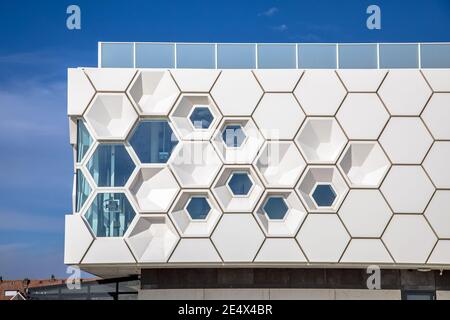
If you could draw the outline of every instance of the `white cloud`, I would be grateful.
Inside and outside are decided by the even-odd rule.
[[[283,32],[288,30],[288,26],[286,24],[282,24],[277,26],[272,27],[272,29],[276,31]]]
[[[258,14],[258,16],[272,17],[273,16],[280,11],[279,10],[277,7],[272,7],[267,10]]]

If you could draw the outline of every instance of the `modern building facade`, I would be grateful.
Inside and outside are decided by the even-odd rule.
[[[351,297],[351,293],[342,293],[339,288],[354,288],[357,296],[366,297],[366,267],[381,267],[382,289],[372,297],[402,298],[400,289],[424,290],[434,296],[437,290],[450,290],[445,270],[450,269],[450,132],[450,44],[231,44],[113,43],[99,43],[99,67],[68,69],[68,112],[70,123],[70,139],[74,152],[73,213],[66,217],[65,262],[102,277],[141,276],[142,297],[221,298],[232,292],[232,296],[245,298],[290,297],[305,298],[314,289],[326,298]]]

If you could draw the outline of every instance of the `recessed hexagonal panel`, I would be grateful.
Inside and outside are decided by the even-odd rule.
[[[123,144],[99,144],[87,164],[87,168],[98,187],[124,187],[135,167],[135,165]]]
[[[383,241],[392,255],[396,263],[425,263],[437,240],[435,235],[423,216],[419,215],[395,215],[389,224],[382,238]]]
[[[222,213],[220,208],[211,193],[207,190],[202,190],[184,189],[175,202],[174,206],[171,210],[170,215],[182,237],[208,237],[216,225]]]
[[[214,102],[208,94],[183,94],[177,102],[170,116],[172,122],[183,140],[209,140],[221,119],[221,115]]]
[[[235,196],[247,196],[250,192],[253,186],[253,183],[247,172],[233,172],[230,177],[230,178],[227,183],[227,185],[234,197]]]
[[[450,93],[435,93],[430,100],[421,116],[422,118],[433,135],[435,139],[446,140],[450,140],[450,126],[447,124],[450,123]]]
[[[295,239],[270,238],[266,238],[256,258],[255,257],[255,262],[275,263],[279,263],[280,261],[287,262],[291,262],[302,263],[307,261],[306,258],[302,252]]]
[[[287,92],[291,93],[294,89],[303,73],[302,70],[276,69],[259,69],[253,71],[256,77],[263,88],[265,92]]]
[[[307,213],[296,193],[291,190],[268,190],[261,199],[255,212],[255,216],[267,236],[272,237],[294,237],[296,234]]]
[[[431,226],[437,234],[439,238],[445,238],[450,239],[450,191],[446,190],[437,190],[427,208],[425,212],[425,215]]]
[[[299,105],[291,93],[266,93],[261,100],[252,116],[262,133],[266,139],[272,139],[289,140],[293,139],[302,123],[305,118],[305,116]]]
[[[86,201],[90,195],[92,191],[92,189],[88,181],[85,177],[83,173],[80,169],[76,169],[76,186],[75,207],[75,211],[78,212],[82,209]]]
[[[167,262],[168,259],[179,240],[179,237],[169,218],[164,215],[149,215],[147,216],[140,216],[134,225],[129,229],[131,230],[127,235],[125,240],[139,263],[156,263]]]
[[[334,118],[308,118],[300,130],[295,140],[301,151],[308,163],[335,163],[347,142],[347,139],[345,135],[337,122]]]
[[[380,263],[393,263],[393,261],[387,250],[381,240],[377,239],[352,239],[349,244],[345,252],[340,261],[342,263],[373,263],[371,264]]]
[[[253,112],[263,93],[261,88],[250,70],[224,70],[220,75],[211,91],[212,96],[217,103],[224,116],[250,116]]]
[[[309,166],[306,170],[299,182],[296,188],[300,196],[310,212],[336,212],[346,195],[349,189],[336,167],[329,166]],[[324,194],[327,197],[323,197]]]
[[[381,86],[378,92],[384,103],[392,115],[420,115],[420,114],[432,93],[432,92],[419,70],[391,70]]]
[[[351,142],[346,149],[338,163],[338,165],[351,187],[360,188],[376,188],[380,185],[391,165],[387,157],[377,142]]]
[[[393,166],[382,185],[380,189],[388,202],[395,213],[422,213],[425,209],[434,192],[434,188],[431,182],[423,170],[420,166]]]
[[[324,115],[334,115],[339,107],[346,94],[346,90],[333,70],[306,70],[294,92],[303,109],[308,116],[315,115],[319,116]]]
[[[280,188],[293,188],[300,176],[306,166],[306,164],[295,145],[291,142],[268,142],[263,148],[254,164],[257,169],[261,174],[266,186]]]
[[[359,69],[342,69],[337,71],[338,75],[349,92],[376,92],[380,86],[387,73],[387,70],[381,70]]]
[[[184,142],[175,152],[169,163],[175,175],[183,188],[208,188],[216,176],[222,165],[219,157],[212,146],[209,142]]]
[[[370,140],[378,138],[389,118],[389,115],[377,95],[373,93],[351,93],[346,97],[336,116],[338,121],[342,126],[345,132],[350,139],[365,139]]]
[[[215,134],[212,142],[215,148],[223,160],[226,164],[249,164],[253,162],[259,150],[264,143],[264,139],[252,120],[249,118],[225,118],[222,122]]]
[[[150,115],[167,116],[173,105],[180,94],[179,90],[168,71],[153,71],[147,70],[141,72],[135,79],[130,88],[128,93],[138,106],[144,115]]]
[[[140,122],[130,138],[129,142],[133,149],[136,153],[141,163],[166,163],[169,159],[175,147],[178,143],[178,140],[169,124],[166,120],[146,120]]]
[[[222,218],[214,232],[211,238],[219,253],[225,262],[252,262],[264,240],[264,235],[251,214],[225,214]]]
[[[423,163],[423,166],[437,188],[450,188],[450,172],[449,168],[450,158],[450,142],[436,141],[432,147]]]
[[[252,212],[264,190],[261,182],[254,171],[251,166],[224,166],[218,177],[214,183],[212,190],[218,201],[225,212]],[[251,186],[247,194],[243,195],[250,185],[248,182],[242,186],[238,186],[235,191],[233,191],[234,187],[230,187],[228,182],[237,174],[242,178],[242,174],[246,174],[250,178]]]
[[[420,164],[423,160],[426,154],[433,143],[433,139],[424,125],[420,118],[412,118],[392,117],[383,132],[379,140],[383,148],[386,152],[393,164]]]
[[[178,192],[180,188],[177,182],[168,168],[141,168],[134,179],[130,187],[130,191],[139,207],[140,211],[145,212],[167,212]]]
[[[98,193],[90,205],[88,210],[84,215],[93,232],[96,237],[123,237],[136,214],[133,208],[124,193]]]
[[[393,213],[378,190],[351,190],[346,198],[339,211],[339,215],[353,238],[380,238]]]
[[[297,240],[310,262],[315,263],[321,262],[324,263],[329,263],[338,262],[347,245],[350,240],[350,237],[337,216],[333,214],[309,214],[301,228],[297,236]]]
[[[128,134],[138,117],[136,112],[125,94],[101,93],[103,94],[97,94],[86,112],[84,116],[88,124],[92,129],[94,134],[98,140],[124,140]]]

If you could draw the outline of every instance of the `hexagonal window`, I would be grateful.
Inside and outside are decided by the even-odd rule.
[[[272,196],[267,199],[263,207],[263,209],[267,216],[272,220],[283,220],[286,215],[288,211],[288,207],[283,197],[277,196]]]
[[[75,202],[76,204],[75,208],[76,212],[79,212],[83,206],[87,199],[91,193],[92,190],[89,184],[81,170],[78,169],[76,172],[76,198]]]
[[[211,210],[211,206],[209,205],[208,200],[204,197],[192,197],[187,204],[186,209],[186,210],[190,217],[194,220],[205,220]]]
[[[96,196],[85,215],[85,217],[96,237],[122,237],[131,223],[136,214],[124,193],[98,193]]]
[[[81,162],[92,144],[93,140],[86,127],[83,121],[78,119],[77,124],[77,162]]]
[[[253,183],[249,176],[246,172],[236,172],[231,175],[230,179],[227,184],[231,191],[234,196],[247,196],[249,193],[253,185]]]
[[[211,112],[207,106],[195,106],[189,118],[191,122],[195,129],[208,129],[211,125],[214,119],[214,117]]]
[[[333,204],[337,196],[336,193],[333,188],[330,184],[318,184],[312,193],[312,197],[316,203],[319,207],[331,207]]]
[[[229,124],[223,129],[222,136],[223,141],[227,147],[232,148],[237,148],[241,146],[245,140],[246,139],[246,135],[241,125],[239,124]]]
[[[124,187],[135,167],[134,163],[123,145],[119,144],[100,144],[97,148],[87,164],[87,167],[98,187]]]
[[[178,143],[178,140],[169,124],[167,120],[150,120],[140,122],[129,141],[134,150],[142,163],[166,163],[170,157],[173,150]]]

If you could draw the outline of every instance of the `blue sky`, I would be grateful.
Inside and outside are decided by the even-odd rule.
[[[330,0],[300,1],[265,0],[253,1],[195,1],[148,0],[136,1],[92,0],[86,1],[18,0],[0,2],[0,244],[0,274],[4,279],[48,277],[53,274],[59,277],[66,276],[63,261],[64,215],[71,212],[72,160],[68,137],[68,121],[66,115],[66,68],[97,65],[97,41],[276,42],[389,42],[450,41],[450,0],[407,1],[399,0],[378,1],[352,0],[340,1]],[[80,5],[82,13],[82,30],[69,32],[66,27],[66,8],[71,4]],[[382,12],[382,30],[372,32],[366,28],[366,8],[372,4],[380,5]]]

